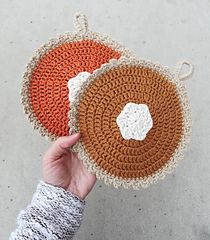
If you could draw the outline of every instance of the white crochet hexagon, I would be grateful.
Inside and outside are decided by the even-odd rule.
[[[68,82],[69,95],[69,99],[70,103],[74,102],[75,98],[75,95],[76,97],[78,91],[80,91],[81,87],[83,84],[91,74],[88,72],[80,72],[78,75],[73,78],[71,78]]]
[[[116,119],[117,124],[120,130],[122,137],[127,140],[131,139],[138,140],[144,140],[146,136],[146,135],[152,127],[153,126],[153,122],[148,106],[145,104],[127,103],[124,107],[123,109]]]

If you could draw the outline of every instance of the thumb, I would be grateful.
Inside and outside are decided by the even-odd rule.
[[[44,157],[45,160],[50,161],[48,160],[52,161],[56,160],[69,150],[69,148],[75,144],[79,139],[80,137],[80,133],[76,133],[70,136],[66,136],[58,138],[52,145],[47,152]]]

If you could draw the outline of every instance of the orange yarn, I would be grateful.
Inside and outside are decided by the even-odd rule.
[[[115,176],[125,178],[139,178],[151,175],[164,166],[170,159],[174,153],[183,135],[183,117],[182,108],[175,84],[171,82],[163,75],[158,72],[147,67],[131,66],[123,66],[114,68],[95,78],[86,90],[80,100],[77,115],[78,128],[82,135],[83,144],[90,158],[102,169]],[[153,126],[143,141],[129,140],[123,139],[116,122],[116,118],[128,102],[133,102],[139,104],[147,104],[149,108],[153,121]]]
[[[31,108],[37,119],[48,131],[50,133],[57,136],[69,135],[68,118],[68,113],[70,108],[69,104],[67,83],[69,79],[76,76],[80,72],[86,71],[91,73],[96,69],[100,67],[103,63],[107,63],[112,58],[118,59],[121,55],[120,53],[105,45],[92,40],[84,40],[78,41],[64,43],[51,50],[41,58],[32,74],[29,90],[29,95]]]

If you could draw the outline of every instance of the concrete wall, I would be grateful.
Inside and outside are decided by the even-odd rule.
[[[0,0],[0,135],[0,239],[8,239],[9,234],[15,227],[16,217],[19,211],[29,203],[37,183],[41,177],[41,168],[40,164],[42,155],[47,149],[50,144],[39,136],[37,132],[33,132],[29,122],[25,119],[19,99],[19,93],[22,73],[25,69],[25,65],[35,50],[50,37],[73,29],[72,18],[75,11],[82,10],[88,15],[91,28],[96,31],[110,35],[116,40],[123,43],[140,57],[153,60],[172,67],[180,60],[187,59],[191,61],[195,67],[194,77],[186,83],[193,109],[194,125],[192,139],[184,159],[174,173],[158,184],[140,191],[116,190],[108,187],[98,181],[94,189],[87,199],[87,205],[83,223],[75,239],[96,240],[125,239],[134,240],[138,239],[179,240],[198,240],[210,239],[210,149],[209,145],[210,135],[210,93],[210,57],[210,1],[182,0],[159,0],[155,1],[149,0],[88,0],[69,1],[65,0],[20,0]]]

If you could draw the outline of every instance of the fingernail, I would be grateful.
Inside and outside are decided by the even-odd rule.
[[[71,135],[69,136],[74,136],[75,137],[79,135],[80,135],[79,131],[78,133],[74,133]]]

